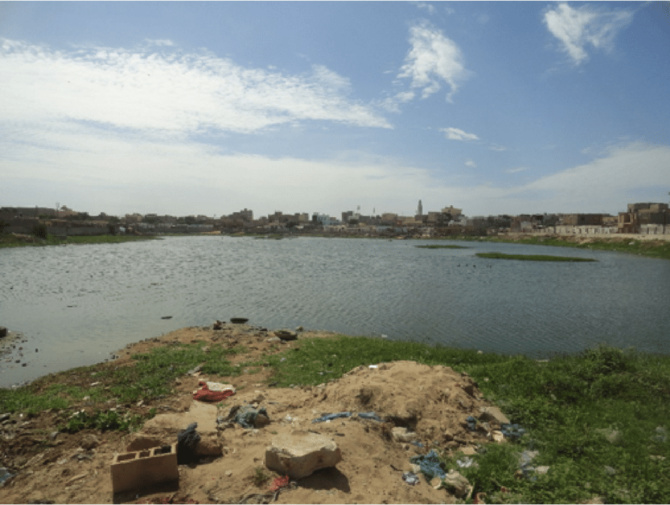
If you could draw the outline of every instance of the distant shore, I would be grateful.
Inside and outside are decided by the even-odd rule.
[[[407,239],[431,241],[479,241],[509,243],[602,250],[627,253],[653,258],[670,259],[670,235],[617,234],[605,236],[507,233],[495,236],[460,236],[433,238],[422,238],[398,236],[391,239]],[[116,243],[159,239],[165,236],[222,236],[267,238],[276,239],[303,237],[338,238],[369,238],[367,237],[320,234],[316,235],[276,234],[261,235],[255,234],[221,234],[212,232],[192,235],[109,235],[58,237],[50,235],[45,240],[30,235],[10,234],[0,235],[0,248],[45,246],[58,245]],[[378,237],[377,239],[389,240],[389,238]]]

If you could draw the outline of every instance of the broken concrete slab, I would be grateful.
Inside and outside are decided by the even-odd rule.
[[[510,424],[510,420],[498,407],[492,406],[486,407],[480,407],[480,411],[479,420],[483,422],[494,422],[500,425],[506,424]]]
[[[160,414],[146,421],[141,431],[133,437],[129,450],[139,450],[160,445],[173,443],[176,439],[178,433],[193,423],[197,423],[197,431],[200,436],[200,440],[196,448],[196,455],[201,456],[222,456],[223,445],[219,438],[216,425],[217,409],[215,405],[194,401],[188,412]]]
[[[288,434],[281,435],[274,438],[271,446],[266,449],[265,456],[265,464],[267,468],[283,475],[288,475],[294,479],[305,477],[320,469],[332,467],[342,460],[341,452],[336,443],[327,436],[305,431],[299,431]]]

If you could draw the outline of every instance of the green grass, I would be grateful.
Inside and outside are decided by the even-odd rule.
[[[472,240],[492,242],[513,243],[517,243],[531,245],[539,245],[608,251],[625,253],[654,258],[665,259],[670,259],[670,241],[652,240],[618,239],[615,235],[608,239],[594,238],[590,238],[589,242],[579,243],[569,239],[546,236],[528,236],[515,238],[497,237],[453,237],[459,240]]]
[[[135,356],[133,366],[92,366],[71,370],[14,390],[0,389],[0,412],[23,412],[35,414],[48,409],[63,412],[61,430],[74,431],[86,428],[101,430],[131,430],[139,426],[151,413],[139,416],[121,408],[115,412],[104,406],[111,399],[121,405],[143,401],[147,404],[170,394],[175,379],[200,364],[206,374],[233,377],[243,372],[246,367],[270,366],[273,374],[269,380],[279,386],[314,385],[336,379],[357,366],[397,360],[412,360],[430,365],[444,365],[471,375],[487,399],[501,408],[513,423],[521,425],[527,433],[516,442],[483,445],[470,468],[459,468],[456,462],[462,454],[445,460],[446,465],[463,473],[475,487],[475,493],[487,492],[487,502],[556,503],[580,503],[597,496],[605,503],[666,503],[670,492],[670,357],[607,347],[600,347],[542,362],[521,356],[509,356],[407,342],[358,337],[339,336],[298,340],[293,347],[279,354],[265,356],[261,361],[233,366],[228,359],[232,353],[244,352],[243,348],[227,350],[215,345],[199,343],[165,345]],[[547,474],[521,473],[520,456],[527,450],[539,451],[532,464],[550,467]],[[81,403],[87,396],[94,406],[81,414]]]
[[[118,243],[158,239],[158,237],[152,236],[116,235],[75,236],[72,236],[62,239],[50,234],[46,239],[41,239],[31,236],[27,238],[17,237],[10,234],[0,234],[0,248],[20,247],[29,246],[45,246],[75,244],[89,244]]]
[[[491,252],[489,253],[477,253],[476,256],[478,257],[490,259],[500,259],[511,260],[532,261],[559,262],[592,262],[596,261],[596,259],[547,255],[532,255],[512,254],[508,254],[496,252]]]
[[[651,355],[603,347],[542,362],[519,356],[506,356],[377,339],[339,337],[301,341],[297,349],[268,358],[267,363],[276,371],[272,380],[283,386],[304,384],[313,385],[335,379],[356,366],[403,359],[413,360],[431,365],[442,364],[470,374],[488,399],[500,406],[512,421],[524,427],[527,432],[518,442],[499,445],[487,444],[482,452],[474,457],[478,466],[462,469],[455,464],[458,457],[446,461],[448,467],[461,471],[475,485],[475,492],[485,492],[497,502],[546,503],[578,503],[597,495],[606,503],[665,503],[670,495],[670,357]],[[521,452],[532,449],[540,452],[533,465],[546,465],[551,468],[546,475],[529,474],[519,479]],[[501,486],[507,487],[510,493],[500,493]]]
[[[0,413],[22,412],[32,416],[46,410],[65,411],[79,405],[86,400],[86,404],[106,408],[108,400],[113,400],[117,404],[129,405],[141,401],[148,403],[165,397],[171,393],[175,380],[200,364],[204,373],[225,376],[236,376],[243,372],[242,366],[233,366],[227,357],[245,350],[240,347],[231,349],[210,345],[205,348],[202,343],[163,345],[145,353],[133,355],[134,364],[130,366],[96,365],[77,368],[38,380],[26,386],[15,389],[0,389]],[[129,418],[122,412],[117,412],[108,418],[101,414],[87,414],[78,419],[67,421],[66,430],[71,431],[88,427],[103,427],[127,430],[140,424],[137,419]]]
[[[419,248],[428,249],[464,249],[468,247],[457,245],[440,245],[432,244],[430,245],[416,245],[415,247]]]

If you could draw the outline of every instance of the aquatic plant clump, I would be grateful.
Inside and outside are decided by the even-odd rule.
[[[519,260],[524,261],[537,261],[560,262],[594,262],[598,260],[589,258],[569,257],[546,255],[532,255],[512,254],[508,254],[496,252],[489,253],[477,253],[476,256],[481,258],[494,259]]]

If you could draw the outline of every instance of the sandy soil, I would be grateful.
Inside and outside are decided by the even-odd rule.
[[[17,474],[0,489],[0,503],[272,503],[453,503],[460,500],[445,489],[436,489],[421,476],[418,484],[410,485],[402,480],[403,472],[412,470],[410,458],[434,448],[439,451],[473,453],[479,444],[489,443],[491,432],[468,430],[465,420],[470,414],[478,418],[486,404],[472,379],[447,367],[428,367],[408,360],[355,369],[339,379],[313,387],[278,388],[267,386],[268,371],[251,369],[233,381],[238,392],[218,405],[194,401],[192,396],[201,380],[228,382],[226,377],[187,375],[176,381],[174,395],[149,404],[126,406],[135,412],[146,412],[153,406],[160,413],[135,434],[105,433],[90,430],[72,434],[54,432],[60,414],[51,411],[30,419],[15,415],[2,421],[0,442],[1,464]],[[179,466],[179,485],[166,485],[113,495],[110,468],[115,455],[152,443],[175,443],[177,432],[195,420],[204,443],[222,451],[222,456],[203,457],[197,464]],[[298,431],[311,431],[331,437],[342,451],[342,461],[332,468],[320,470],[274,493],[269,487],[278,475],[264,468],[264,452],[275,436]],[[227,324],[220,332],[207,328],[188,328],[132,345],[120,352],[118,360],[98,366],[122,366],[131,362],[130,354],[171,342],[203,341],[203,346],[244,344],[250,353],[235,356],[234,362],[246,362],[279,347],[279,352],[298,344],[294,342],[273,343],[272,334],[249,326]],[[226,414],[232,406],[249,404],[266,408],[271,423],[261,428],[246,429],[236,424],[217,429],[216,418]],[[322,423],[311,422],[320,415],[342,411],[375,412],[386,422],[350,417]],[[420,446],[393,438],[392,428],[401,426],[415,432]],[[303,332],[300,338],[312,336],[329,337],[328,333]],[[264,473],[271,479],[260,483],[256,477]],[[490,430],[498,427],[492,420]]]

